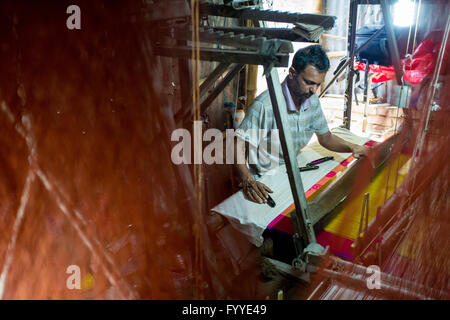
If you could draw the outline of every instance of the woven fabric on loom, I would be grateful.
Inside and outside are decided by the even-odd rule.
[[[388,180],[389,172],[389,166],[386,166],[360,194],[349,202],[339,211],[335,214],[333,219],[325,226],[323,230],[317,233],[317,241],[323,246],[329,245],[332,253],[346,259],[352,260],[354,258],[351,252],[351,245],[358,236],[365,193],[369,193],[369,224],[375,217],[378,206],[383,205],[387,185],[387,200],[395,190],[395,173],[393,172],[398,161],[400,168],[407,162],[408,157],[404,155],[400,155],[395,161],[390,173],[390,177]],[[400,169],[397,182],[398,187],[406,177],[405,170]]]

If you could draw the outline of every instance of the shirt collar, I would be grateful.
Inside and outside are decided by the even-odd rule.
[[[290,112],[297,112],[299,111],[296,106],[293,100],[287,84],[287,76],[286,78],[282,84],[282,90],[286,101],[287,109]],[[306,99],[300,107],[300,110],[305,111],[309,108],[311,104],[310,99]]]

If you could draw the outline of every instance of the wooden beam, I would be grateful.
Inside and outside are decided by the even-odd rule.
[[[307,206],[303,185],[300,173],[296,153],[293,147],[292,138],[288,123],[286,102],[283,94],[276,68],[272,68],[266,76],[267,83],[277,127],[279,131],[280,140],[283,154],[295,207],[295,211],[291,214],[291,218],[294,231],[294,243],[297,255],[300,256],[303,254],[303,250],[309,243],[316,243],[315,235],[311,221],[308,215]],[[300,238],[302,238],[304,247],[300,248]]]
[[[203,82],[200,86],[199,90],[200,94],[200,100],[203,96],[211,87],[224,72],[226,71],[230,64],[226,63],[220,63],[208,76]],[[180,110],[175,114],[175,118],[177,122],[181,119],[186,117],[190,112],[192,108],[192,93],[187,96],[187,98],[182,100],[182,106]],[[181,58],[180,61],[185,61],[187,64],[187,60]]]
[[[205,99],[201,104],[200,107],[201,111],[201,114],[204,114],[210,105],[225,88],[228,84],[245,65],[243,64],[235,64],[223,79],[213,90]]]
[[[205,48],[200,48],[200,60],[225,62],[230,63],[238,63],[256,65],[264,65],[275,57],[276,61],[274,63],[274,67],[287,67],[289,62],[289,53],[278,53],[274,55],[274,57],[257,52],[236,50]],[[179,58],[191,59],[192,53],[192,47],[186,47],[158,46],[155,49],[155,55]]]

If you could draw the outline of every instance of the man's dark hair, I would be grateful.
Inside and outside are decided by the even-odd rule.
[[[321,73],[327,72],[330,66],[329,60],[325,52],[320,45],[312,45],[298,50],[294,56],[292,64],[297,73],[302,72],[306,68],[308,64],[311,64]]]

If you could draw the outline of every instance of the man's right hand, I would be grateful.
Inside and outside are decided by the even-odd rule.
[[[273,191],[268,187],[264,184],[255,180],[253,177],[248,177],[242,181],[243,193],[246,198],[251,201],[258,203],[267,203],[268,193],[273,193]]]

